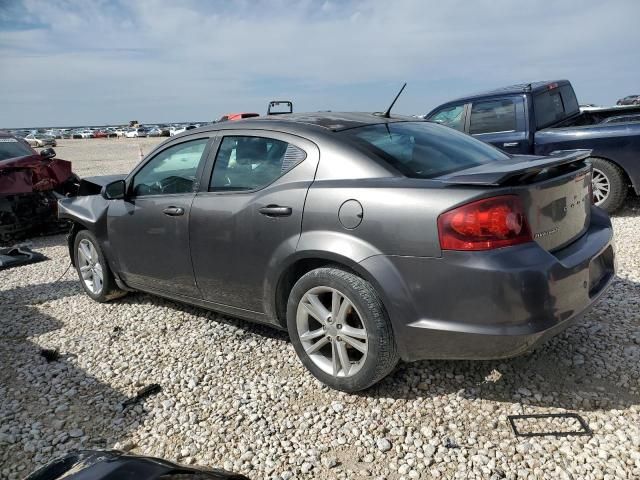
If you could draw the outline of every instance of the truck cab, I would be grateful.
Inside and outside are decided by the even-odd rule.
[[[511,154],[536,155],[547,155],[556,150],[583,149],[592,149],[591,162],[594,168],[594,203],[611,213],[621,207],[630,186],[640,195],[640,107],[633,106],[625,107],[597,108],[581,111],[573,88],[569,80],[558,80],[515,85],[457,99],[438,106],[425,116],[427,120],[445,125],[474,136]]]

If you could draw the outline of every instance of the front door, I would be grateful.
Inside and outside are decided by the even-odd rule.
[[[128,195],[126,200],[112,200],[108,210],[108,222],[109,240],[117,257],[118,269],[126,283],[134,287],[168,292],[197,298],[201,297],[195,283],[189,248],[189,228],[190,210],[209,139],[208,136],[173,144],[157,153],[128,179]]]
[[[295,252],[301,229],[303,209],[307,191],[314,178],[320,153],[314,143],[299,137],[274,132],[226,131],[220,141],[208,188],[201,188],[193,202],[190,227],[192,257],[197,283],[206,300],[256,314],[263,314],[267,310],[265,292],[269,269],[275,268],[280,260]]]

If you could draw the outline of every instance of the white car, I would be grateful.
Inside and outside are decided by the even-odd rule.
[[[174,136],[184,132],[185,130],[186,132],[186,127],[182,126],[183,127],[170,127],[169,132],[170,132],[170,136]]]
[[[81,135],[83,139],[94,138],[95,136],[93,131],[91,130],[85,130],[81,132]]]
[[[44,146],[44,141],[40,139],[36,138],[34,134],[30,134],[23,138],[30,146],[35,147],[40,147]]]
[[[126,132],[125,135],[128,138],[148,137],[148,131],[144,128],[136,128]]]

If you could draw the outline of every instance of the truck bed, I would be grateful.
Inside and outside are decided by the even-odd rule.
[[[640,106],[618,106],[616,107],[599,107],[587,108],[583,110],[577,115],[567,119],[549,128],[561,128],[579,126],[589,126],[613,123],[617,123],[636,122],[640,121]]]

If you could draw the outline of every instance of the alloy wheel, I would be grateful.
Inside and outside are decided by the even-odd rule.
[[[593,168],[592,182],[593,200],[595,205],[599,206],[609,197],[611,186],[609,179],[601,170]]]
[[[103,269],[96,249],[92,242],[87,239],[82,239],[78,245],[78,265],[82,279],[85,285],[92,293],[97,295],[102,291],[104,279]]]
[[[352,301],[336,289],[324,286],[319,286],[311,289],[304,294],[298,305],[296,319],[297,332],[302,345],[306,353],[314,364],[326,373],[338,377],[350,377],[357,374],[365,363],[368,351],[368,341],[366,328],[361,316]]]

